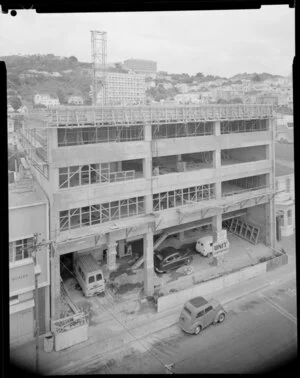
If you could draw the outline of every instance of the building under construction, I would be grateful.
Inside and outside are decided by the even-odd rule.
[[[144,285],[145,295],[152,295],[154,290],[153,251],[169,234],[180,233],[200,225],[212,224],[216,239],[220,233],[223,220],[237,218],[260,227],[259,240],[265,244],[274,247],[275,240],[274,177],[274,120],[272,105],[214,105],[209,106],[164,106],[148,107],[144,106],[120,107],[62,107],[28,115],[21,137],[35,177],[48,196],[50,207],[50,238],[53,242],[52,287],[52,316],[54,316],[55,300],[60,296],[60,258],[65,254],[75,255],[89,251],[112,271],[116,269],[116,255],[124,253],[124,246],[128,240],[143,239]],[[255,228],[245,227],[244,238],[255,238]],[[107,250],[107,256],[103,256],[103,250]]]

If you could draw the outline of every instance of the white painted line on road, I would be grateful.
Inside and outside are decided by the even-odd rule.
[[[262,293],[259,293],[259,296],[263,297],[268,303],[284,316],[296,324],[297,324],[297,318],[284,309],[283,307],[276,303],[271,299],[269,297]]]

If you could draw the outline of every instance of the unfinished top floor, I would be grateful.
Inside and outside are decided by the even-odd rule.
[[[27,118],[31,128],[88,127],[111,126],[128,126],[148,124],[148,125],[173,124],[215,121],[243,120],[258,119],[266,119],[274,116],[273,106],[269,105],[244,105],[212,105],[198,106],[194,105],[176,106],[172,105],[164,106],[106,106],[98,107],[86,106],[82,107],[70,106],[52,108],[45,111],[38,111],[30,113]]]

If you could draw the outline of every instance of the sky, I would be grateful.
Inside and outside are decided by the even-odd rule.
[[[230,77],[238,73],[266,72],[285,76],[291,74],[295,48],[295,35],[294,10],[285,5],[278,6],[265,6],[257,10],[192,11],[166,12],[98,13],[50,14],[38,14],[33,10],[18,11],[17,16],[13,17],[9,14],[0,14],[0,56],[20,54],[53,54],[61,56],[76,56],[79,61],[91,62],[91,30],[107,31],[107,62],[120,62],[130,58],[156,60],[159,69],[171,73],[186,73],[193,75],[199,73]]]

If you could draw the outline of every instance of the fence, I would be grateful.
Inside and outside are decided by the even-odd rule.
[[[80,313],[65,318],[56,320],[51,322],[52,327],[52,331],[54,335],[54,341],[55,351],[61,350],[82,342],[86,341],[88,338],[88,319],[86,313]]]

